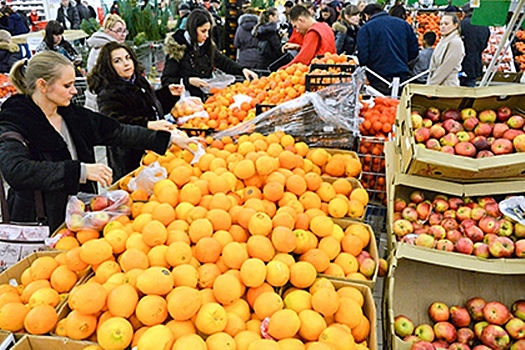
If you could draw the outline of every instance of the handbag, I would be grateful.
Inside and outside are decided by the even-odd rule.
[[[38,190],[35,193],[36,218],[34,223],[21,223],[11,222],[6,196],[3,176],[0,172],[0,209],[1,213],[0,230],[0,273],[35,251],[42,251],[46,249],[45,240],[50,236],[50,228],[45,224],[46,220],[42,192]],[[17,140],[27,147],[27,142],[22,135],[16,132],[11,131],[0,134],[0,141],[5,140]]]

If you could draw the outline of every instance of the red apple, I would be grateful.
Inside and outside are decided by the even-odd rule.
[[[498,237],[496,234],[486,234],[483,240],[483,242],[489,245],[494,243]]]
[[[479,338],[480,340],[483,331],[489,324],[487,321],[480,321],[474,324],[474,332],[478,340]]]
[[[462,124],[455,120],[449,119],[447,120],[445,120],[442,124],[443,127],[447,133],[452,133],[456,134],[460,131],[464,129],[463,128]]]
[[[505,123],[495,123],[493,127],[492,136],[496,138],[500,138],[503,137],[504,133],[509,129],[508,125]]]
[[[444,239],[446,236],[446,231],[444,227],[440,225],[433,225],[431,226],[430,226],[428,234],[437,240]]]
[[[450,320],[457,328],[466,327],[470,324],[471,318],[466,308],[458,305],[453,305],[455,306],[450,307]]]
[[[476,157],[477,158],[482,158],[493,157],[494,155],[491,151],[487,150],[481,150],[483,151],[479,151]]]
[[[396,335],[402,338],[407,336],[413,334],[414,328],[415,328],[413,322],[407,317],[403,315],[399,315],[394,318],[394,328]]]
[[[455,210],[456,210],[461,206],[465,203],[464,202],[462,198],[458,197],[450,197],[449,200],[449,208]]]
[[[446,235],[446,239],[454,243],[461,237],[462,237],[462,233],[458,230],[449,230],[451,231],[447,231]]]
[[[515,252],[516,257],[520,258],[524,258],[525,256],[525,239],[520,239],[515,242]]]
[[[471,218],[476,221],[478,221],[485,216],[486,216],[486,212],[485,209],[480,206],[478,206],[471,209]]]
[[[485,320],[491,324],[496,325],[503,325],[511,318],[511,314],[508,308],[503,303],[496,301],[492,301],[486,303],[483,309],[483,313]]]
[[[476,136],[472,139],[471,143],[475,146],[478,151],[486,150],[490,149],[490,145],[485,136]]]
[[[521,130],[510,129],[506,131],[505,132],[502,137],[502,138],[507,139],[510,141],[512,141],[518,136],[523,134],[525,133]]]
[[[430,137],[432,138],[439,139],[445,135],[447,133],[441,124],[435,124],[430,127]]]
[[[508,237],[502,237],[498,236],[492,243],[488,243],[491,255],[497,258],[510,258],[514,252],[514,242]]]
[[[498,232],[500,228],[500,224],[498,220],[497,220],[493,217],[487,215],[485,216],[479,220],[478,225],[481,230],[486,233],[496,233]]]
[[[412,192],[411,193],[409,197],[411,202],[418,203],[422,202],[425,198],[424,193],[421,191],[417,190]]]
[[[473,242],[479,242],[483,241],[484,235],[485,235],[482,229],[475,225],[473,225],[469,227],[464,229],[464,233],[466,237],[467,237]]]
[[[449,208],[451,209],[446,210],[443,214],[444,219],[448,218],[455,219],[456,219],[456,211],[457,210]],[[449,204],[450,206],[450,201]]]
[[[525,238],[525,225],[522,224],[518,222],[517,221],[514,225],[514,235],[518,238]]]
[[[500,228],[497,233],[500,236],[506,236],[508,237],[512,235],[514,230],[514,226],[512,222],[509,220],[505,218],[500,218],[502,219],[499,219]]]
[[[516,317],[512,317],[505,325],[505,328],[508,333],[512,338],[517,340],[525,338],[525,322],[521,319]]]
[[[464,327],[457,330],[457,341],[461,343],[466,344],[470,346],[474,343],[475,337],[474,331],[468,327]]]
[[[512,350],[525,350],[525,339],[521,339],[513,343],[509,349]]]
[[[466,206],[462,206],[458,208],[456,214],[456,218],[460,221],[461,221],[472,218],[471,217],[471,211],[472,209]]]
[[[499,206],[497,202],[490,202],[492,203],[487,203],[484,207],[485,210],[487,215],[492,217],[495,218],[500,218],[502,214],[499,209]]]
[[[434,122],[431,120],[427,118],[423,118],[422,127],[430,128],[433,124]]]
[[[426,148],[431,150],[435,150],[439,151],[441,149],[441,145],[438,139],[432,138],[430,138],[425,142],[425,146]]]
[[[108,213],[103,211],[96,211],[98,212],[93,212],[93,215],[90,215],[89,220],[91,224],[94,228],[98,230],[102,230],[106,224],[110,221],[110,217]]]
[[[471,255],[473,251],[473,243],[471,239],[467,237],[462,237],[457,240],[455,244],[455,248],[457,252],[469,255]]]
[[[525,321],[525,300],[516,300],[511,306],[511,311],[513,315]]]
[[[455,145],[454,150],[455,148],[455,153],[458,155],[469,157],[473,157],[476,155],[477,151],[476,147],[471,143],[469,142],[460,142]]]
[[[431,342],[425,341],[418,341],[416,342],[411,345],[410,350],[435,350],[435,347],[433,346]]]
[[[496,155],[508,154],[512,152],[513,150],[513,142],[505,138],[501,138],[494,141],[491,146],[491,151]]]
[[[449,146],[453,147],[459,142],[456,135],[452,133],[449,133],[447,134],[441,138],[440,137],[440,142],[442,146]]]
[[[504,122],[508,120],[512,114],[512,109],[507,106],[502,106],[498,108],[496,112],[497,114],[497,120]]]
[[[479,113],[478,117],[482,123],[493,123],[496,121],[497,115],[495,111],[493,110],[484,110]]]
[[[394,203],[394,211],[397,212],[401,212],[405,207],[406,209],[407,204],[405,200],[401,198],[395,198]]]
[[[448,320],[450,316],[450,311],[448,307],[445,303],[436,301],[431,304],[428,309],[428,313],[431,320],[435,322],[448,321]]]
[[[474,130],[475,135],[479,136],[483,136],[487,137],[491,135],[492,131],[492,125],[485,123],[482,122],[477,125]]]
[[[418,203],[416,209],[418,219],[421,220],[426,221],[428,218],[432,210],[432,206],[430,202],[431,201],[426,200],[425,201]]]
[[[447,109],[442,113],[441,118],[441,120],[445,121],[451,119],[455,121],[457,121],[461,120],[461,116],[460,111],[459,111],[455,109]]]
[[[393,230],[396,236],[398,237],[402,237],[408,234],[413,232],[413,227],[410,221],[402,219],[394,222],[393,226]]]
[[[455,218],[444,218],[441,223],[441,226],[447,231],[454,230],[459,228],[459,225]]]
[[[525,152],[525,134],[524,134],[516,136],[513,140],[513,145],[516,152]]]
[[[89,204],[92,211],[100,211],[108,207],[109,205],[109,201],[107,197],[101,195],[97,195],[99,196],[96,196],[91,199]]]
[[[459,342],[455,342],[449,345],[448,350],[471,350],[470,347],[466,344],[464,344]]]
[[[418,218],[418,214],[416,210],[416,209],[407,206],[404,210],[403,208],[402,215],[403,219],[413,222],[417,220]]]
[[[518,115],[513,115],[515,116],[512,116],[508,119],[507,124],[511,129],[519,129],[523,128],[524,124],[525,124],[525,120],[522,116]]]
[[[488,245],[486,243],[480,242],[475,242],[474,245],[473,255],[480,258],[489,258],[490,254]]]
[[[450,344],[450,343],[454,342],[457,338],[456,327],[455,329],[454,325],[449,322],[445,321],[441,321],[434,324],[434,331],[436,339],[440,339],[444,340]]]
[[[427,324],[420,324],[415,328],[414,333],[420,340],[431,342],[433,341],[435,337],[434,333],[433,328],[431,325]]]
[[[440,117],[440,111],[438,108],[434,107],[428,107],[426,111],[424,112],[424,116],[429,119],[434,123],[439,121]]]
[[[425,143],[430,137],[430,133],[429,129],[425,128],[426,127],[422,127],[414,131],[414,135],[416,142],[421,143]]]
[[[412,126],[413,130],[415,130],[423,126],[423,119],[421,115],[417,112],[413,111],[411,114],[411,118]]]
[[[480,338],[483,344],[489,347],[494,350],[503,350],[507,349],[510,344],[510,338],[507,332],[503,328],[498,325],[494,324],[490,324],[484,328]]]
[[[436,242],[434,237],[429,234],[423,233],[422,233],[418,235],[417,236],[415,240],[415,245],[421,247],[430,248],[434,248]]]
[[[443,215],[440,213],[435,212],[431,214],[428,219],[428,224],[432,226],[433,225],[439,225],[443,219]]]
[[[378,276],[380,277],[384,277],[387,275],[388,269],[388,264],[387,260],[383,258],[379,258],[378,265]]]
[[[454,155],[455,153],[454,147],[447,145],[441,147],[440,152],[445,153],[446,153]]]
[[[486,304],[486,302],[483,298],[479,297],[473,297],[466,302],[465,305],[473,321],[480,321],[484,320],[484,317],[483,310]]]
[[[460,111],[460,112],[462,120],[466,120],[470,118],[475,118],[477,115],[477,111],[472,108],[465,108]]]
[[[434,247],[438,250],[444,251],[448,251],[450,252],[454,251],[454,243],[451,241],[447,239],[441,239],[436,242],[436,247]]]
[[[474,117],[466,119],[463,123],[463,128],[468,131],[470,131],[474,130],[477,125],[479,124],[479,120],[475,117]]]

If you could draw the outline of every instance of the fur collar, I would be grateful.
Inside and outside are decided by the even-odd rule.
[[[12,53],[15,53],[20,51],[19,47],[17,44],[4,42],[0,42],[0,50],[4,50],[8,51]]]
[[[176,33],[168,34],[166,37],[164,44],[164,50],[167,56],[171,59],[178,61],[180,61],[183,57],[187,47],[187,44],[183,43],[185,42],[184,36],[177,32]]]

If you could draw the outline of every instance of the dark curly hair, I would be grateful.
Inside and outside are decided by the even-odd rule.
[[[134,71],[135,75],[142,75],[144,72],[144,67],[138,59],[134,50],[126,44],[114,41],[106,44],[101,48],[96,64],[90,73],[87,78],[89,89],[96,94],[98,94],[105,88],[111,85],[113,81],[120,78],[113,66],[111,57],[111,53],[115,50],[122,48],[128,52],[134,64]]]

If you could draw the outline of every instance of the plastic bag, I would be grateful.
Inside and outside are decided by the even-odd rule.
[[[234,110],[232,109],[239,108],[240,110],[242,103],[246,102],[249,103],[252,101],[252,97],[249,96],[244,94],[239,94],[234,96],[233,97],[234,101],[229,107],[229,109]]]
[[[104,195],[81,193],[75,196],[70,197],[66,207],[66,217],[65,221],[68,228],[73,231],[77,231],[83,229],[87,229],[102,230],[107,223],[118,216],[126,216],[130,214],[130,200],[128,192],[121,190],[109,191]]]
[[[184,123],[188,120],[197,117],[208,118],[208,113],[205,111],[203,102],[200,98],[191,96],[187,90],[185,90],[178,102],[174,106],[171,111],[171,114],[177,119],[177,123],[180,124]],[[183,122],[181,122],[182,118],[185,118]]]
[[[167,178],[167,171],[165,167],[160,166],[159,162],[155,161],[146,167],[135,177],[130,180],[128,184],[128,189],[132,191],[139,190],[144,190],[149,195],[153,194],[153,188],[156,182]]]
[[[212,87],[221,90],[225,88],[231,84],[236,80],[235,76],[227,74],[224,73],[219,71],[215,71],[214,75],[212,78],[208,79],[201,79],[210,85],[206,87],[202,87],[201,89],[204,93],[209,94]]]

